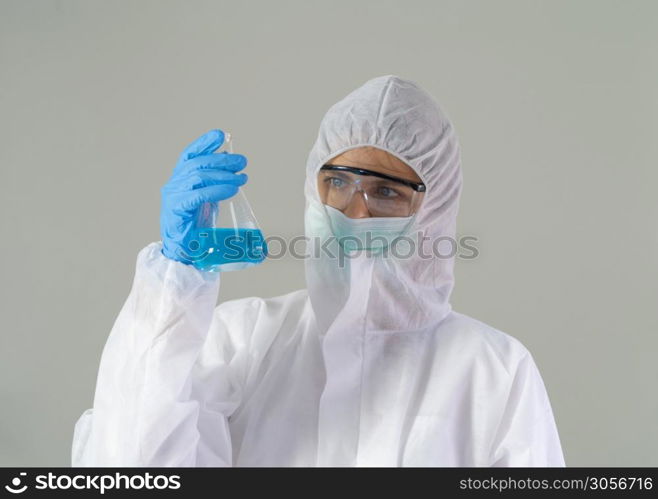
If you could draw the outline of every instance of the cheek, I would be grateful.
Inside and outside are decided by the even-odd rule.
[[[419,211],[420,207],[424,201],[425,193],[419,193],[414,196],[414,197],[411,204],[412,208],[412,213],[415,213]]]

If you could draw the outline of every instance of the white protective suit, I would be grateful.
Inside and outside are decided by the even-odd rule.
[[[153,242],[139,252],[133,286],[109,336],[101,358],[93,407],[85,411],[74,426],[72,466],[565,466],[549,398],[532,356],[518,340],[481,322],[452,310],[448,301],[453,287],[453,258],[388,258],[359,255],[344,264],[323,256],[306,259],[307,289],[268,299],[252,297],[216,304],[221,274],[205,273],[161,255],[161,242]],[[428,188],[413,223],[429,240],[454,235],[461,183],[459,146],[453,127],[431,96],[414,83],[391,75],[372,79],[333,106],[325,115],[306,167],[306,235],[324,237],[332,230],[317,191],[317,171],[324,162],[349,149],[366,145],[382,148],[412,166]]]

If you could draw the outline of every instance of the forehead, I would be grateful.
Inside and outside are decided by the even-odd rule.
[[[333,164],[358,167],[399,177],[417,182],[422,181],[416,173],[409,165],[384,150],[375,147],[365,146],[346,151],[326,162],[328,164]]]

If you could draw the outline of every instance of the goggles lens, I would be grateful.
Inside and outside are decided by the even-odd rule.
[[[357,168],[346,167],[335,165],[325,165],[320,170],[318,176],[318,185],[321,201],[325,204],[342,211],[348,208],[355,195],[360,195],[365,202],[371,217],[408,217],[416,212],[423,196],[424,185]]]

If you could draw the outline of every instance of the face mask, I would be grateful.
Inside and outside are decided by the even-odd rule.
[[[378,252],[390,246],[395,239],[403,234],[413,219],[413,215],[408,217],[372,217],[356,219],[347,217],[344,213],[328,205],[323,206],[330,220],[332,232],[345,251],[368,250]]]

